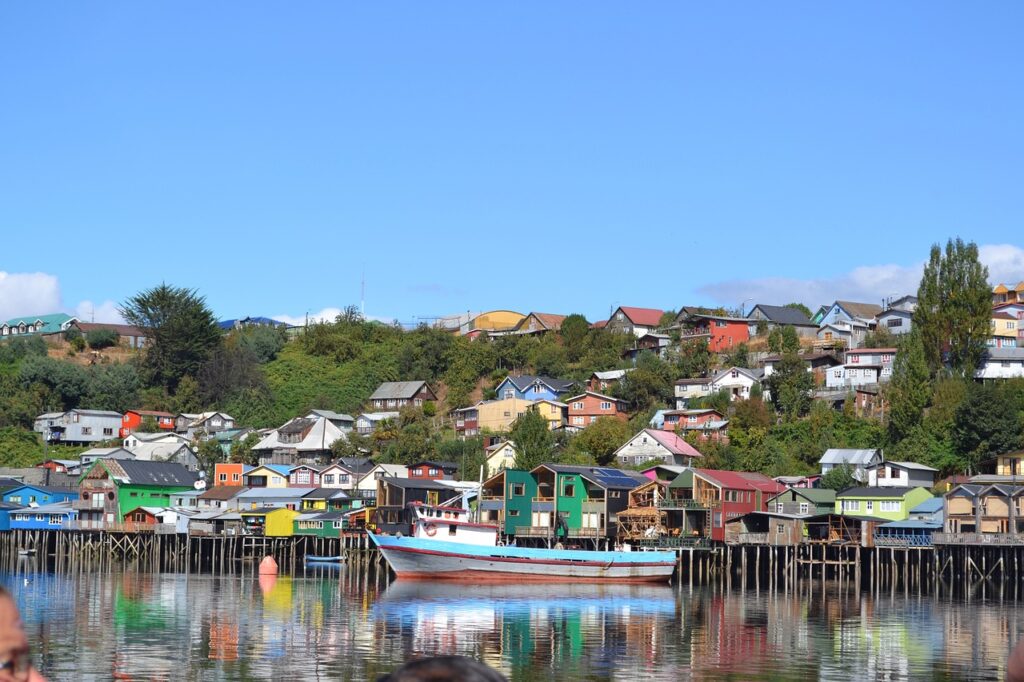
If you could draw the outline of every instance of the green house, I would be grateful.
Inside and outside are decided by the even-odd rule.
[[[767,511],[788,514],[813,515],[832,513],[836,505],[836,492],[830,489],[818,488],[790,488],[767,500]]]
[[[101,528],[109,524],[123,522],[125,513],[142,506],[165,508],[170,506],[170,498],[172,494],[194,489],[198,476],[181,464],[174,462],[157,462],[110,459],[98,459],[79,477],[79,498],[73,502],[73,508],[79,511],[79,522],[82,528]]]
[[[344,513],[340,511],[331,511],[327,512],[304,513],[294,518],[294,535],[299,536],[310,536],[326,538],[338,538],[344,524]]]
[[[908,518],[910,510],[933,496],[927,489],[920,487],[858,487],[843,491],[836,496],[834,512],[841,515],[879,518],[891,521],[900,521]]]
[[[513,469],[505,469],[494,477],[503,479],[504,496],[503,505],[503,530],[506,535],[517,535],[517,529],[532,526],[532,511],[533,501],[537,494],[537,482],[529,471]],[[481,504],[485,507],[493,500],[484,499]]]
[[[597,540],[614,536],[617,532],[616,515],[628,507],[629,491],[650,481],[640,473],[612,468],[542,464],[529,472],[536,483],[536,494],[531,502],[529,526],[521,525],[516,527],[516,535],[560,539],[584,539]]]

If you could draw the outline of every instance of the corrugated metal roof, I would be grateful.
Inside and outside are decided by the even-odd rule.
[[[623,312],[628,319],[635,325],[643,326],[656,327],[660,326],[660,321],[665,311],[659,309],[655,309],[636,307],[620,306],[619,311]]]
[[[198,479],[198,475],[179,463],[173,462],[155,462],[128,460],[102,460],[103,462],[118,466],[127,476],[132,485],[181,486],[192,486]]]
[[[368,399],[372,400],[405,399],[412,399],[426,385],[426,381],[402,381],[400,382],[385,382],[380,385]]]
[[[777,324],[801,326],[817,326],[801,311],[792,307],[761,304],[757,304],[751,311],[752,315],[754,309],[759,309],[768,320]]]
[[[880,450],[876,449],[852,449],[830,448],[823,455],[818,462],[821,464],[839,464],[860,465],[869,464],[876,455],[880,456]]]

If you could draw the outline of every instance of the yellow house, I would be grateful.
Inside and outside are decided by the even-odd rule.
[[[992,314],[991,327],[991,334],[993,338],[991,345],[998,347],[1015,347],[1018,333],[1018,322],[1015,316],[1006,312],[997,312]],[[1013,342],[1007,342],[1010,338]]]
[[[1005,303],[1024,302],[1024,280],[1014,285],[1008,285],[1001,283],[993,288],[993,304],[997,305]]]
[[[514,443],[507,441],[492,446],[487,449],[486,466],[486,474],[487,478],[491,478],[504,469],[509,469],[514,467],[516,453]]]
[[[507,332],[513,330],[527,316],[518,312],[507,310],[496,310],[479,315],[470,322],[469,326],[469,330],[475,330],[491,332]]]
[[[532,409],[540,414],[549,422],[549,428],[553,430],[564,427],[567,423],[567,418],[568,404],[557,401],[548,399],[543,399],[534,402]]]
[[[478,429],[482,430],[486,429],[494,433],[507,432],[515,420],[535,403],[518,397],[481,402],[476,406],[478,413]]]
[[[246,511],[241,512],[243,526],[249,534],[260,535],[268,537],[291,537],[294,533],[294,520],[301,512],[286,508],[265,508],[260,510]]]
[[[1001,476],[1020,476],[1022,485],[1024,482],[1024,451],[1015,451],[997,456],[996,475]]]
[[[244,477],[247,486],[253,487],[284,488],[288,487],[288,474],[290,467],[282,465],[261,465],[249,471]]]

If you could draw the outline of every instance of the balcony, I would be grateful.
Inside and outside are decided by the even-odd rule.
[[[933,537],[929,534],[912,534],[906,533],[884,534],[875,533],[874,538],[874,543],[876,547],[897,547],[901,548],[910,547],[933,547]]]
[[[517,526],[514,534],[518,537],[541,537],[543,538],[554,537],[554,529],[546,526]],[[567,537],[570,539],[587,538],[597,538],[603,536],[603,530],[599,528],[570,528]]]
[[[1024,535],[1004,533],[933,533],[932,542],[936,545],[998,545],[1002,546],[1015,545],[1024,545]]]
[[[71,508],[75,510],[84,511],[94,510],[103,512],[105,500],[95,500],[90,498],[88,499],[76,499],[71,501]]]
[[[697,500],[690,498],[664,498],[658,502],[659,508],[691,510],[705,510],[713,508],[717,508],[721,506],[720,500]]]

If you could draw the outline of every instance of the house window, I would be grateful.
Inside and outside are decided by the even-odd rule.
[[[39,522],[43,521],[43,515],[41,514],[36,514],[35,516],[35,520]]]
[[[431,467],[428,471],[428,475],[431,476],[435,476],[439,475],[439,471],[437,468]]]
[[[809,512],[809,503],[805,502],[801,502],[799,508],[799,513],[802,514],[808,514]]]
[[[82,435],[91,435],[92,431],[91,427],[82,427],[81,431]]]
[[[113,429],[111,428],[104,428],[103,431],[103,435],[108,436],[112,436],[113,434]]]
[[[574,497],[575,487],[573,483],[565,483],[563,486],[563,492],[564,496],[569,497]]]
[[[577,410],[583,410],[584,408],[584,403],[582,402],[574,402],[572,405],[572,409]]]
[[[517,509],[509,509],[507,513],[509,517],[518,517],[519,515],[519,510]]]
[[[697,421],[697,417],[695,415],[692,415],[688,416],[687,421],[691,423],[695,423]]]
[[[506,389],[503,394],[505,399],[512,399],[515,397],[515,393],[514,389]]]
[[[597,418],[597,416],[590,416],[590,423],[592,423],[596,422]]]
[[[620,498],[620,491],[609,491],[608,494],[609,499],[616,499]]]
[[[859,500],[842,500],[842,511],[858,512],[860,509],[860,504]]]
[[[585,421],[584,417],[580,416],[576,416],[572,417],[572,423],[578,425],[582,425],[586,422]]]
[[[339,474],[338,479],[338,483],[341,484],[347,484],[349,481],[349,475],[347,474]]]
[[[327,474],[323,476],[323,481],[325,485],[330,485],[334,484],[334,478],[335,478],[333,474]]]
[[[780,523],[778,524],[777,525],[777,535],[783,535],[785,531],[785,527],[784,524]]]
[[[868,500],[867,502],[866,500],[866,512],[869,513],[873,513],[874,509],[873,506],[873,502],[872,500]]]
[[[525,483],[514,483],[512,486],[512,496],[523,496],[525,493]]]
[[[780,502],[778,502],[776,506],[776,509],[777,513],[784,513],[784,503]]]
[[[901,327],[903,324],[903,318],[890,318],[887,322],[887,326],[890,328]]]
[[[232,480],[236,482],[240,480],[240,475],[237,473],[233,473],[232,476]]]
[[[851,354],[849,357],[849,362],[852,363],[859,363],[860,361],[860,355],[858,354]]]
[[[884,363],[888,363],[892,362],[892,355],[890,354],[883,354],[881,357],[881,362]]]
[[[900,501],[881,501],[879,505],[881,512],[900,512]]]
[[[219,474],[219,479],[222,483],[227,481],[227,474],[223,473]]]
[[[731,378],[735,379],[738,378],[739,374],[740,373],[736,370],[733,370],[731,373]]]
[[[601,402],[600,405],[600,409],[603,410],[610,410],[612,406],[610,402]]]

